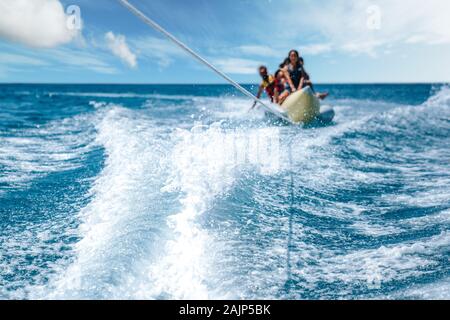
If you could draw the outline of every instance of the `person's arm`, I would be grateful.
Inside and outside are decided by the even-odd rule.
[[[274,93],[273,102],[277,104],[278,104],[279,100],[280,92],[279,93],[278,88],[276,88],[274,89]]]
[[[312,84],[312,82],[309,75],[306,71],[303,71],[304,83],[304,85],[308,85],[311,86]]]
[[[260,99],[264,89],[263,86],[260,85],[258,91],[256,98],[257,96],[257,99]],[[251,109],[251,110],[254,109],[258,102],[256,101],[255,101]]]
[[[299,91],[302,90],[305,80],[304,76],[303,78],[302,76],[298,89]]]
[[[312,82],[308,73],[303,69],[302,76],[303,85],[301,82],[301,88],[299,89],[302,89],[304,85],[305,86],[311,86],[312,88]]]
[[[288,83],[291,88],[292,92],[295,92],[296,90],[296,89],[291,78],[288,70],[286,69],[288,68],[284,68],[283,70],[285,77],[286,78]]]

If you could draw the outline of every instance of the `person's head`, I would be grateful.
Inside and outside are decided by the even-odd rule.
[[[288,59],[287,57],[279,66],[280,69],[282,69],[286,67],[288,64],[289,66],[290,61],[289,57]]]
[[[281,80],[284,76],[283,70],[279,69],[275,74],[275,78],[278,80]]]
[[[262,76],[264,76],[268,75],[268,70],[266,66],[260,66],[258,70],[259,70],[259,74]]]
[[[296,66],[299,62],[300,56],[299,52],[296,50],[291,50],[289,53],[289,61],[292,65]]]
[[[264,79],[267,79],[268,77],[268,70],[266,66],[260,66],[259,68],[259,72],[260,76]]]

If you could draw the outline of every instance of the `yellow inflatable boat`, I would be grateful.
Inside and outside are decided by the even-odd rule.
[[[301,123],[306,124],[310,123],[316,119],[320,114],[320,102],[313,92],[310,87],[307,87],[302,90],[294,93],[289,96],[282,105],[282,107],[289,118],[292,122],[297,124]]]
[[[310,87],[307,87],[302,90],[294,93],[289,96],[281,106],[273,104],[270,105],[274,115],[278,116],[294,124],[303,124],[307,125],[318,122],[323,124],[327,124],[333,121],[335,114],[333,109],[329,107],[321,107],[320,102]]]

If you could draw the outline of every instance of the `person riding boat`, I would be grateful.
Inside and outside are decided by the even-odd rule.
[[[289,65],[290,61],[290,60],[291,59],[287,58],[279,65],[279,69],[283,70],[283,71],[287,70],[287,66]]]
[[[304,61],[303,57],[300,57],[299,60],[301,65],[303,69],[303,79],[304,79],[303,83],[303,87],[309,86],[319,99],[325,99],[329,94],[328,92],[324,93],[316,93],[314,86],[311,80],[309,75],[305,69],[304,66]]]
[[[289,53],[289,62],[284,69],[285,77],[286,77],[292,93],[301,90],[307,86],[310,86],[313,91],[318,98],[324,100],[328,95],[328,93],[315,93],[314,88],[309,75],[304,68],[304,61],[297,50],[291,50]]]
[[[259,73],[262,79],[262,81],[259,87],[258,93],[256,97],[259,99],[261,98],[263,92],[265,91],[268,97],[270,98],[271,102],[274,102],[275,88],[275,84],[276,84],[274,76],[270,75],[266,66],[261,66],[259,69]],[[252,108],[256,106],[257,103],[256,100]]]
[[[269,75],[268,70],[266,66],[262,66],[259,68],[259,72],[262,79],[263,80],[260,86],[258,91],[257,98],[260,99],[262,95],[263,91],[265,91],[272,103],[276,103],[281,105],[284,101],[290,94],[288,90],[286,90],[286,81],[284,73],[282,70],[278,70],[275,74],[275,76]],[[256,105],[256,101],[254,105]]]
[[[279,69],[275,74],[275,82],[274,95],[273,102],[278,103],[280,106],[290,94],[289,89],[288,91],[286,87],[287,81],[284,74],[283,70]]]
[[[285,76],[290,87],[291,92],[293,93],[303,88],[303,67],[300,63],[300,53],[296,50],[291,50],[289,53],[288,59],[285,60],[285,67],[283,68]]]

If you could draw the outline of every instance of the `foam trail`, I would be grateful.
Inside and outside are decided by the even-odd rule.
[[[0,167],[4,167],[0,174],[0,183],[7,185],[11,188],[25,188],[29,183],[37,178],[42,177],[50,173],[76,169],[80,166],[85,156],[94,147],[93,138],[93,128],[90,115],[80,115],[69,119],[53,121],[43,127],[28,129],[17,135],[5,136],[0,136]]]
[[[88,183],[89,174],[82,174],[83,166],[87,166],[96,149],[94,134],[93,116],[89,114],[80,114],[61,120],[54,120],[39,126],[19,130],[15,128],[7,132],[2,132],[0,139],[0,176],[1,220],[0,245],[2,249],[0,255],[0,298],[13,299],[25,299],[30,297],[34,286],[44,284],[53,274],[63,270],[62,265],[66,266],[72,253],[71,247],[77,236],[77,224],[72,214],[78,211],[80,206],[74,201],[82,202],[86,200],[82,192]],[[64,194],[70,188],[71,194]]]
[[[97,299],[309,299],[443,297],[448,286],[448,266],[450,194],[448,169],[450,124],[448,113],[450,92],[444,86],[419,105],[350,98],[328,101],[339,111],[333,126],[304,129],[246,117],[244,99],[221,97],[160,97],[130,92],[125,95],[106,93],[108,102],[90,101],[91,96],[59,96],[55,99],[73,99],[87,105],[91,113],[86,119],[88,150],[95,149],[101,171],[93,181],[88,194],[82,196],[72,230],[61,228],[63,234],[74,238],[63,254],[59,243],[47,253],[64,255],[64,261],[48,264],[49,272],[39,271],[38,281],[19,279],[21,288],[14,291],[14,297]],[[82,170],[83,148],[77,149],[76,134],[48,147],[57,154],[51,160],[16,151],[22,163],[32,163],[39,174],[72,167]],[[38,225],[30,225],[26,231],[0,246],[8,251],[32,252],[48,239]],[[26,259],[13,261],[0,257],[7,278],[17,265],[23,264]],[[30,142],[16,138],[7,140],[22,151],[32,147]],[[261,151],[261,141],[278,141],[273,153]],[[61,224],[56,223],[44,228],[55,233]],[[130,101],[130,107],[122,107],[111,101]],[[43,140],[37,140],[36,150],[46,149]],[[35,242],[29,251],[17,247]],[[385,95],[391,98],[397,91],[396,86]],[[13,296],[5,289],[1,289],[0,296]],[[86,127],[78,124],[62,131]],[[47,127],[40,127],[38,136],[42,136]],[[74,152],[61,147],[74,146]],[[48,286],[42,279],[49,277]]]
[[[258,130],[240,133],[233,130],[229,131],[220,128],[220,124],[216,124],[208,128],[196,127],[192,131],[180,130],[173,139],[177,141],[170,158],[172,165],[170,180],[163,190],[170,193],[180,193],[179,200],[181,210],[168,218],[168,224],[173,235],[164,248],[165,255],[160,261],[149,268],[148,275],[154,285],[151,290],[142,286],[139,293],[140,297],[152,296],[177,299],[214,299],[227,297],[227,293],[221,291],[213,285],[217,278],[215,274],[220,263],[216,255],[221,251],[220,244],[214,242],[211,234],[201,226],[200,221],[205,213],[210,209],[214,200],[223,196],[231,189],[236,181],[239,172],[248,165],[257,167],[267,174],[274,167],[256,159],[248,159],[245,154],[248,150],[246,142],[252,135],[263,140],[274,133],[263,130]]]
[[[79,215],[83,222],[79,229],[81,240],[75,247],[76,258],[66,271],[54,279],[49,287],[34,291],[36,295],[48,298],[69,298],[86,299],[95,298],[112,299],[116,297],[132,298],[132,294],[127,286],[140,276],[139,262],[150,258],[157,254],[154,246],[155,240],[161,235],[163,223],[159,221],[163,212],[160,206],[168,205],[166,201],[157,201],[160,196],[157,192],[164,166],[161,162],[164,157],[164,145],[154,136],[159,134],[150,121],[139,117],[135,119],[135,113],[119,107],[111,107],[103,112],[97,127],[98,131],[97,142],[105,148],[107,158],[104,170],[96,180],[90,192],[93,199],[89,205],[82,210]]]

